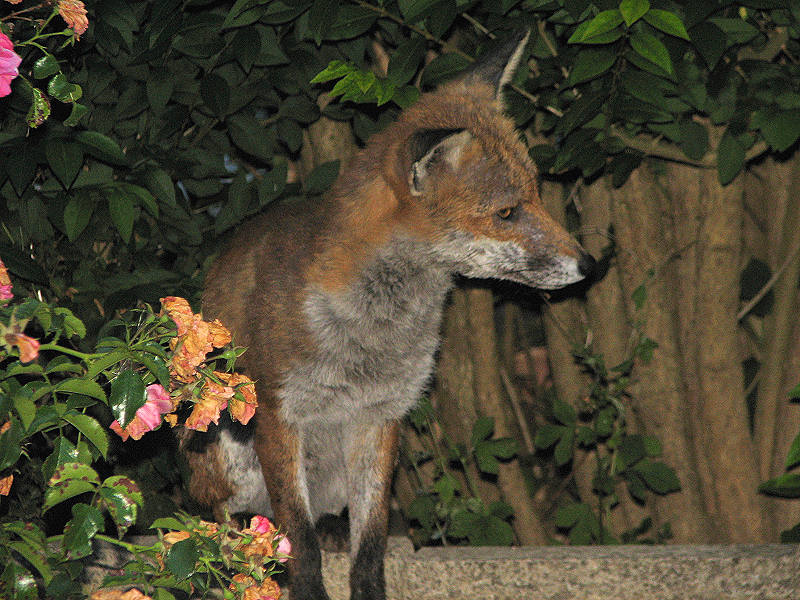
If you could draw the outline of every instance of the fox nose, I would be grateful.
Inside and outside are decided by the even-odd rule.
[[[580,274],[585,278],[590,277],[594,272],[597,264],[595,259],[591,255],[587,253],[582,251],[579,257],[578,262],[578,269]]]

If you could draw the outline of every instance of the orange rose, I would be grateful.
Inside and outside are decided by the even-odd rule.
[[[89,23],[86,15],[87,13],[84,3],[80,0],[60,0],[58,6],[59,13],[66,23],[75,33],[78,39],[88,28]]]

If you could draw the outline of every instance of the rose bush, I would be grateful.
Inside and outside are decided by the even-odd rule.
[[[206,522],[184,513],[154,521],[159,539],[151,545],[132,544],[122,540],[143,507],[143,496],[135,481],[124,475],[101,476],[111,446],[104,423],[123,440],[138,440],[164,423],[178,427],[183,414],[189,413],[183,425],[203,430],[227,408],[232,419],[247,423],[258,406],[252,380],[231,372],[242,350],[230,346],[230,334],[219,322],[207,323],[182,298],[164,297],[160,313],[143,306],[110,323],[93,352],[78,350],[76,342],[86,335],[85,325],[69,310],[34,299],[15,299],[5,265],[0,261],[0,446],[0,495],[21,504],[21,495],[30,494],[34,455],[44,454],[39,469],[44,485],[38,510],[28,504],[22,517],[0,504],[6,515],[0,519],[0,598],[33,598],[40,594],[66,598],[80,595],[81,565],[93,555],[95,539],[119,546],[130,553],[130,563],[118,574],[109,575],[102,585],[119,587],[125,591],[103,589],[91,596],[96,600],[124,598],[168,598],[214,587],[223,589],[227,598],[280,598],[280,590],[271,577],[292,550],[289,541],[266,517],[256,516],[247,528]],[[60,534],[47,535],[45,521],[53,522],[55,512],[70,510]],[[104,534],[106,518],[115,525],[117,536]]]

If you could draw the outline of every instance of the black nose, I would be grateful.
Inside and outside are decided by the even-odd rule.
[[[594,272],[597,264],[594,258],[589,254],[585,252],[582,252],[578,260],[578,269],[581,274],[586,278],[590,277]]]

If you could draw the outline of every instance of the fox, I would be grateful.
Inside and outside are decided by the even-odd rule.
[[[247,347],[239,362],[256,384],[258,402],[251,436],[222,430],[213,457],[195,460],[195,469],[207,472],[194,478],[194,493],[230,512],[261,512],[271,514],[292,543],[292,558],[287,565],[291,600],[328,600],[322,579],[320,543],[314,525],[323,515],[348,512],[351,567],[349,579],[352,600],[385,599],[384,561],[392,478],[398,451],[398,423],[422,395],[433,373],[444,306],[457,276],[508,280],[547,291],[582,281],[591,272],[594,260],[545,210],[538,194],[536,169],[511,119],[505,116],[501,91],[511,80],[524,54],[529,31],[511,36],[457,78],[423,94],[390,125],[368,141],[320,201],[280,201],[240,227],[208,271],[202,299],[203,315],[219,319],[230,329],[237,344]]]

